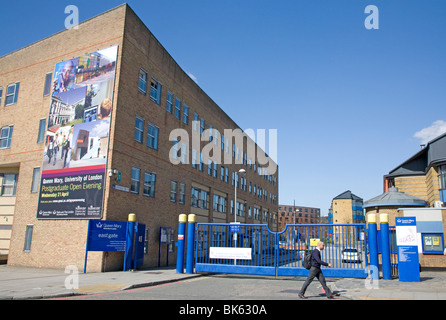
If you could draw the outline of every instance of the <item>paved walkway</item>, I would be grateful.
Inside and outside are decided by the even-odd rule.
[[[65,273],[65,270],[28,268],[4,265],[0,265],[0,300],[23,299],[37,299],[58,297],[83,294],[90,294],[107,292],[147,286],[152,286],[186,279],[201,276],[196,274],[178,274],[175,269],[167,268],[122,272],[88,273],[84,274],[79,269],[78,280],[72,272]]]
[[[122,272],[89,273],[83,274],[81,269],[77,279],[72,272],[67,274],[64,270],[40,269],[0,265],[0,300],[11,300],[52,298],[65,296],[101,293],[162,284],[202,276],[202,274],[178,274],[174,268],[164,268]],[[380,280],[375,284],[363,279],[339,278],[327,278],[328,284],[331,288],[341,294],[342,299],[361,300],[390,300],[395,299],[426,300],[446,300],[446,271],[423,271],[421,275],[421,282],[401,282],[397,279],[391,280]]]
[[[356,300],[391,300],[395,299],[400,300],[446,300],[446,271],[424,271],[420,273],[421,282],[402,282],[397,279],[389,280],[380,279],[374,284],[367,280],[361,279],[338,279],[335,282],[336,289],[343,294]]]

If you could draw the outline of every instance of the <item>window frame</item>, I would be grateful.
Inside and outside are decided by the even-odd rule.
[[[7,86],[5,98],[5,107],[8,106],[13,105],[17,103],[19,90],[20,86],[20,82],[16,82]],[[9,88],[11,87],[14,86],[14,93],[8,93]],[[8,98],[11,97],[12,95],[12,102],[8,103]]]
[[[180,204],[185,204],[186,192],[186,184],[184,183],[179,183],[178,189],[178,193],[179,197],[178,200]]]
[[[46,125],[46,118],[44,118],[39,120],[39,129],[38,133],[37,142],[39,144],[44,142],[45,141]]]
[[[150,99],[159,105],[160,105],[161,99],[161,90],[162,86],[160,82],[154,78],[152,77],[151,81],[150,92]],[[154,85],[155,83],[155,87]]]
[[[170,187],[170,202],[175,203],[177,202],[178,184],[178,182],[174,180],[171,180]],[[173,186],[175,186],[174,190],[173,191]]]
[[[175,98],[174,112],[174,116],[178,119],[181,119],[181,100],[179,98]]]
[[[143,195],[145,196],[155,198],[156,186],[156,173],[148,172],[150,171],[146,171],[144,172],[144,176]],[[147,181],[146,179],[147,175],[149,177]],[[146,190],[151,190],[148,192],[146,192]]]
[[[189,124],[189,111],[190,107],[185,104],[183,104],[183,123],[187,125]]]
[[[50,72],[45,75],[45,79],[44,90],[43,96],[45,97],[50,96],[51,92],[52,79],[52,73]]]
[[[156,126],[151,123],[148,123],[147,132],[147,138],[146,145],[150,148],[155,149],[153,150],[158,150],[159,136],[159,127]],[[154,128],[152,129],[156,131],[151,134],[150,132],[150,128]],[[150,144],[149,142],[150,140]],[[153,144],[152,142],[153,140]]]
[[[131,175],[130,192],[131,193],[135,194],[139,194],[140,190],[141,171],[141,169],[136,167],[132,167]],[[138,178],[137,180],[135,176],[134,178],[134,172],[138,172]],[[135,186],[136,191],[132,189]]]
[[[166,111],[172,114],[173,112],[173,100],[174,96],[172,92],[168,91],[166,101]]]
[[[3,149],[8,149],[12,146],[11,145],[13,130],[14,125],[10,125],[10,126],[1,127],[0,130],[0,150]],[[2,133],[4,129],[7,129],[8,131],[7,135],[4,137],[2,137]],[[6,141],[5,146],[1,146],[3,145],[3,141]]]
[[[40,174],[41,168],[39,167],[34,167],[33,170],[32,180],[31,189],[31,193],[37,193],[39,192],[40,178]]]
[[[26,227],[25,235],[24,246],[23,252],[30,252],[31,250],[32,241],[33,227],[35,225],[29,224]]]
[[[138,116],[136,116],[135,123],[135,129],[134,136],[134,140],[142,144],[144,139],[144,119]],[[137,127],[138,121],[139,119],[142,123],[142,128]],[[140,140],[138,139],[137,138],[137,131],[140,135]],[[138,136],[139,138],[139,135]]]
[[[2,182],[0,186],[0,197],[16,197],[17,186],[18,180],[18,174],[16,173],[4,173],[3,176]],[[12,184],[5,184],[6,176],[13,176],[13,180]],[[10,188],[12,187],[12,193],[10,194],[5,194],[5,187]]]
[[[140,68],[139,73],[138,88],[139,92],[145,95],[147,94],[147,87],[148,73],[142,68]],[[143,75],[145,76],[145,79],[140,76]],[[143,84],[144,88],[141,87],[141,84]]]

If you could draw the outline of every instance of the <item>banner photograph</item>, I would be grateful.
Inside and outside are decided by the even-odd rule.
[[[54,74],[52,86],[53,92],[51,99],[43,158],[37,218],[42,219],[102,219],[102,211],[110,126],[110,119],[113,102],[114,87],[118,46],[108,48],[56,64]]]

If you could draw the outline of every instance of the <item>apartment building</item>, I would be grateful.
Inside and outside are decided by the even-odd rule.
[[[283,230],[287,224],[315,224],[320,223],[320,208],[309,207],[292,205],[286,205],[280,204],[278,210],[278,231]]]
[[[349,190],[344,192],[333,198],[328,217],[329,223],[336,224],[364,223],[365,221],[363,210],[363,199],[354,194]]]
[[[137,221],[146,225],[144,267],[157,266],[160,260],[175,264],[176,257],[174,242],[169,250],[160,250],[160,228],[171,228],[175,240],[179,214],[196,214],[198,222],[215,223],[233,222],[235,213],[238,222],[268,224],[272,230],[277,230],[278,196],[278,167],[247,135],[241,134],[238,126],[181,68],[129,6],[125,4],[79,24],[78,28],[65,30],[0,58],[0,253],[8,254],[8,264],[35,267],[64,268],[68,265],[74,265],[81,269],[84,263],[89,220],[126,221],[130,213],[136,214]],[[88,252],[88,271],[122,270],[124,256],[122,252]],[[211,150],[214,156],[207,156],[206,150]]]

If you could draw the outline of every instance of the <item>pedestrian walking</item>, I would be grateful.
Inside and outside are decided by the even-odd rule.
[[[331,299],[335,298],[333,294],[326,284],[325,278],[321,269],[321,265],[331,267],[332,265],[328,263],[321,260],[321,252],[325,246],[324,242],[319,241],[317,245],[316,249],[314,249],[311,255],[311,266],[309,274],[298,295],[301,299],[306,299],[305,293],[308,287],[316,276],[325,291],[327,298]]]

